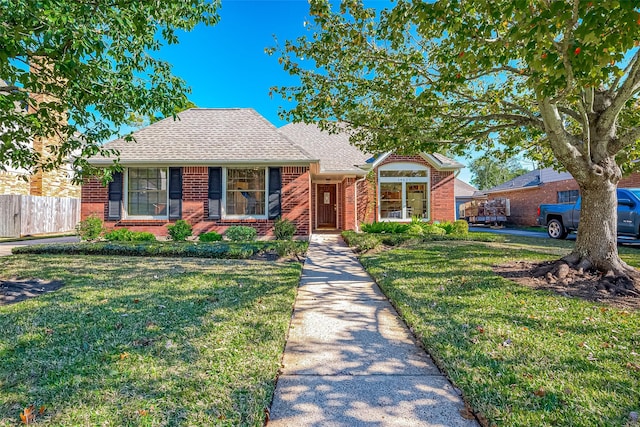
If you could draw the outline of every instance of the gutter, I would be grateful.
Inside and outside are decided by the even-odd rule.
[[[118,161],[118,164],[123,167],[150,166],[148,165],[161,166],[173,166],[177,165],[186,166],[207,166],[230,165],[269,165],[292,166],[307,166],[315,161],[309,160],[296,160],[288,161],[280,159],[266,160],[189,160],[173,159],[169,161],[148,160],[126,161]],[[110,159],[108,160],[93,161],[89,163],[94,166],[111,166],[115,164],[116,159]]]

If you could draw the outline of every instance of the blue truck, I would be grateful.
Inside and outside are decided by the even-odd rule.
[[[569,233],[577,230],[580,216],[581,200],[579,197],[575,204],[543,204],[538,207],[538,224],[546,227],[548,235],[552,238],[557,239],[565,239]],[[618,209],[618,220],[617,227],[618,235],[623,235],[635,237],[640,237],[640,189],[637,188],[617,189]]]

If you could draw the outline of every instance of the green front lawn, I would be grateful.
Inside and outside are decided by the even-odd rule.
[[[409,247],[364,255],[360,259],[377,281],[428,350],[476,411],[488,420],[488,426],[626,426],[631,412],[640,412],[640,312],[620,309],[524,287],[495,275],[490,266],[514,260],[549,260],[569,252],[573,242],[555,242],[548,248],[549,239],[526,239],[508,236],[506,243],[458,242],[422,242]],[[620,248],[623,258],[632,265],[640,266],[640,249]]]
[[[20,411],[31,405],[47,408],[36,419],[50,425],[263,425],[265,412],[271,401],[301,269],[299,263],[268,263],[252,261],[150,258],[24,255],[0,258],[0,278],[19,277],[63,280],[67,285],[57,291],[37,298],[0,308],[0,426],[20,424]]]

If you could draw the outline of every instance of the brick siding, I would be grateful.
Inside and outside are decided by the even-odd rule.
[[[18,174],[10,172],[0,171],[0,195],[29,195],[29,182],[22,180]]]
[[[193,234],[198,235],[204,232],[213,231],[223,233],[229,226],[244,225],[255,227],[259,236],[273,236],[273,230],[274,220],[262,219],[224,219],[216,220],[208,219],[208,167],[183,167],[183,185],[182,218],[193,226]],[[282,217],[291,220],[297,227],[296,236],[306,236],[310,235],[309,174],[309,167],[282,167],[282,194],[281,199]],[[108,202],[108,190],[97,179],[93,178],[85,181],[82,187],[82,220],[92,214],[104,220],[107,216]],[[105,221],[105,228],[126,227],[135,231],[146,231],[151,232],[157,236],[168,236],[167,225],[176,221],[160,220],[122,220],[118,221]]]

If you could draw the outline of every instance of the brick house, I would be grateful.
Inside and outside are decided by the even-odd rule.
[[[278,129],[252,109],[191,109],[180,113],[178,120],[167,118],[134,133],[136,142],[129,143],[119,140],[108,143],[105,148],[118,149],[123,169],[106,188],[96,179],[87,179],[82,188],[82,218],[94,215],[104,220],[106,228],[123,227],[165,236],[168,224],[182,218],[193,225],[195,235],[208,231],[224,232],[231,225],[253,226],[261,236],[270,236],[276,218],[281,217],[295,222],[298,237],[306,237],[316,230],[336,230],[357,229],[360,223],[378,220],[409,221],[415,214],[426,220],[454,220],[454,175],[463,165],[438,154],[400,156],[390,153],[373,158],[350,145],[346,134],[328,134],[311,125],[291,124]],[[100,167],[112,164],[112,158],[95,158],[91,162]]]
[[[545,168],[532,171],[490,189],[477,192],[474,197],[499,198],[509,198],[511,214],[509,222],[516,225],[533,226],[537,225],[537,209],[540,204],[557,203],[574,203],[579,196],[579,185],[568,172],[558,172],[551,168]],[[620,180],[618,187],[623,188],[640,187],[640,174],[632,174]]]

